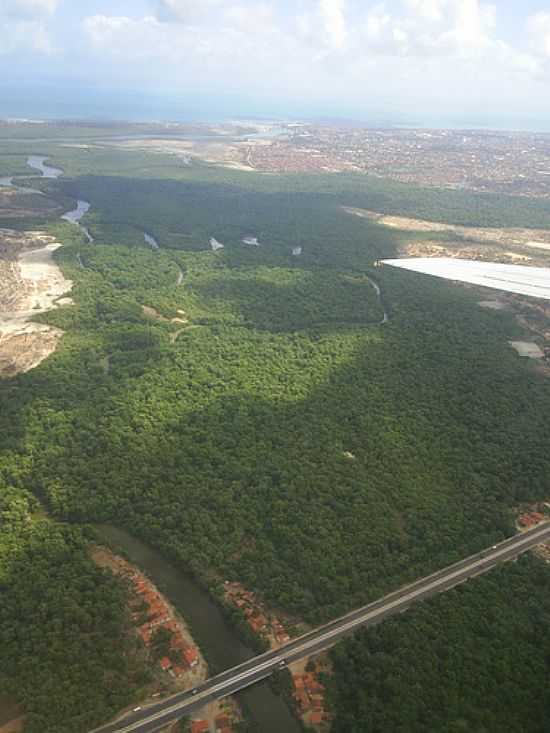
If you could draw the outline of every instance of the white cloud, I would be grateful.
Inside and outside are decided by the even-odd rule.
[[[0,54],[5,55],[21,50],[29,50],[41,54],[52,55],[55,51],[48,26],[48,20],[52,17],[59,5],[59,0],[2,0],[0,7]]]
[[[84,21],[84,29],[92,45],[117,56],[123,56],[127,58],[148,56],[161,54],[166,55],[168,48],[162,44],[170,40],[170,29],[152,16],[135,19],[125,16],[117,16],[98,15],[87,17]]]
[[[537,53],[545,57],[550,58],[550,12],[540,12],[528,18],[527,25],[531,40],[533,50]]]
[[[268,4],[258,3],[252,7],[243,5],[232,5],[226,8],[220,15],[221,22],[222,26],[249,33],[268,33],[272,31],[275,25],[273,10]]]
[[[8,17],[18,18],[33,19],[39,16],[52,15],[56,10],[59,5],[59,0],[3,0],[0,13]]]
[[[379,5],[373,8],[367,17],[365,27],[366,36],[368,41],[377,42],[382,38],[392,22],[392,17],[386,11],[384,6]]]
[[[443,16],[443,5],[445,4],[445,0],[406,0],[406,5],[419,17],[429,21],[440,21]]]
[[[344,9],[344,0],[319,0],[320,13],[323,21],[325,33],[329,43],[334,49],[341,49],[345,46],[347,37],[346,24]]]
[[[486,45],[496,25],[496,6],[482,3],[477,0],[458,0],[451,4],[454,18],[454,26],[451,33],[455,38],[458,45],[467,48],[478,48]]]
[[[159,0],[156,16],[160,21],[174,21],[184,23],[195,23],[208,16],[209,12],[226,4],[225,0]]]
[[[385,4],[373,7],[367,15],[364,27],[364,33],[367,40],[373,42],[378,52],[391,55],[467,55],[485,48],[491,45],[496,22],[496,11],[494,6],[474,0],[405,0],[403,13],[391,14]]]
[[[302,100],[327,100],[333,109],[361,100],[380,99],[396,107],[406,99],[414,110],[431,107],[486,105],[491,98],[493,107],[520,95],[527,98],[529,85],[541,77],[547,57],[550,70],[550,13],[539,14],[530,21],[531,49],[514,46],[499,39],[495,5],[481,0],[374,0],[366,6],[358,0],[294,0],[294,14],[283,13],[277,0],[205,0],[201,3],[188,0],[163,0],[150,15],[139,17],[102,14],[84,19],[89,54],[106,69],[115,65],[130,83],[162,85],[166,88],[205,90],[230,94]],[[519,74],[522,84],[510,83]]]
[[[53,54],[55,51],[49,35],[42,23],[31,21],[3,22],[0,19],[0,55],[4,55],[12,53],[22,49],[29,49],[37,53],[49,55]]]

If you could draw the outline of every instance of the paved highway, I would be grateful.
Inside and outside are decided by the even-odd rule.
[[[329,647],[343,637],[361,627],[374,625],[391,616],[404,611],[414,603],[454,587],[470,578],[490,570],[498,564],[514,558],[534,546],[550,538],[550,522],[546,522],[534,528],[403,587],[379,600],[360,608],[293,640],[280,648],[255,657],[240,665],[211,678],[197,688],[176,694],[95,730],[94,733],[153,733],[202,706],[209,701],[224,697],[270,676],[273,672],[289,663]]]

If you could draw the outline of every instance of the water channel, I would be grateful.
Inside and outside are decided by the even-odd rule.
[[[157,240],[151,235],[145,232],[143,232],[143,236],[146,243],[150,245],[153,250],[158,250],[160,247]]]
[[[379,285],[376,281],[371,278],[368,278],[377,295],[378,300],[383,310],[383,317],[380,323],[381,326],[389,321],[389,316],[386,309],[382,296],[381,289]]]
[[[130,560],[143,570],[168,597],[187,622],[198,645],[204,651],[210,666],[211,673],[218,672],[238,664],[254,656],[254,652],[242,643],[236,631],[229,625],[220,609],[207,592],[188,576],[164,559],[161,554],[125,531],[110,525],[98,525],[97,529],[102,537],[114,546],[122,549]],[[298,733],[302,730],[284,700],[275,694],[267,682],[261,682],[237,694],[237,698],[242,704],[251,722],[255,724],[258,733]]]
[[[27,165],[31,168],[40,172],[42,178],[53,179],[57,179],[63,174],[63,170],[46,164],[49,156],[35,155],[29,155],[27,158]],[[76,208],[65,213],[60,217],[64,220],[76,225],[81,229],[90,244],[94,241],[88,229],[80,223],[81,218],[90,210],[90,203],[84,200],[78,199]],[[0,185],[8,186],[13,185],[14,177],[7,178],[0,178]],[[19,190],[42,194],[42,191],[36,191],[18,186]]]
[[[92,236],[87,228],[80,223],[81,218],[90,210],[90,203],[84,200],[79,199],[77,202],[77,207],[73,210],[67,212],[61,216],[62,219],[74,224],[78,225],[86,237],[90,244],[94,241]]]
[[[59,169],[48,165],[44,162],[48,159],[48,156],[29,155],[27,159],[27,165],[32,168],[41,172],[41,177],[51,179],[55,179],[62,175],[63,171]]]

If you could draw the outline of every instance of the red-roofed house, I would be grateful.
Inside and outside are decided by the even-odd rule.
[[[191,733],[207,733],[209,730],[209,725],[207,721],[203,720],[197,721],[192,721],[191,726]]]
[[[250,625],[255,632],[259,632],[265,629],[266,625],[267,625],[267,621],[263,615],[259,615],[249,618]]]
[[[185,661],[190,667],[194,667],[198,664],[199,658],[197,650],[193,647],[187,647],[183,652],[183,657]]]
[[[166,671],[172,666],[171,660],[167,657],[163,657],[160,661],[160,665],[163,670]]]
[[[230,721],[228,717],[223,715],[222,716],[218,716],[215,720],[215,726],[217,731],[221,731],[225,728],[230,728]]]
[[[146,627],[140,627],[138,631],[138,632],[144,643],[147,644],[149,643],[151,638],[151,634],[150,630]]]

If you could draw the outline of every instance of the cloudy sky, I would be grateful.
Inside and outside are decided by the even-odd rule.
[[[123,99],[125,94],[138,95],[144,109],[146,99],[170,99],[180,111],[187,101],[196,116],[207,116],[214,109],[229,116],[272,115],[342,117],[415,123],[432,120],[444,124],[531,125],[550,128],[550,0],[391,0],[40,0],[0,0],[0,113],[18,115],[21,95],[37,88],[55,90],[56,99],[79,91],[84,115],[89,108],[83,102],[102,92],[106,99]]]

